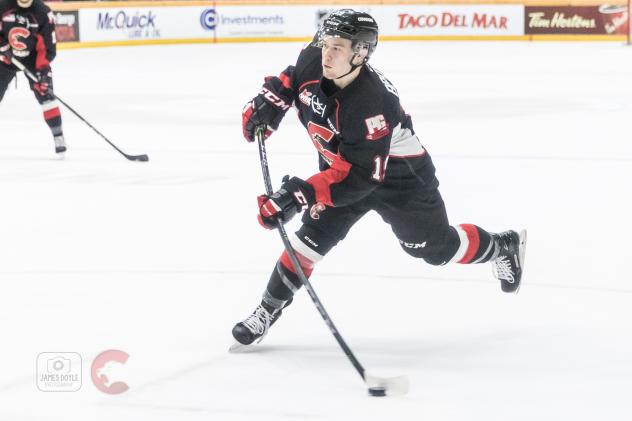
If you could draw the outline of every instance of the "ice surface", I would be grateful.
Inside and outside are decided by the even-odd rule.
[[[256,222],[256,195],[263,191],[256,147],[241,139],[240,115],[243,104],[257,92],[264,75],[277,74],[295,59],[301,44],[250,44],[143,47],[61,51],[54,65],[56,92],[128,154],[149,153],[150,163],[129,163],[67,111],[62,111],[69,150],[65,161],[55,160],[52,139],[23,77],[9,90],[0,108],[0,420],[280,420],[284,419],[369,420],[628,420],[632,418],[632,286],[629,272],[632,204],[632,50],[612,43],[381,43],[372,60],[396,86],[422,140],[434,158],[451,222],[477,223],[491,231],[525,227],[530,230],[524,284],[518,296],[502,294],[488,265],[433,267],[404,255],[390,230],[375,213],[366,216],[316,270],[312,284],[359,360],[378,376],[409,375],[412,388],[406,398],[372,399],[303,291],[255,353],[228,355],[231,325],[248,315],[257,303],[282,245],[276,233],[262,230]],[[267,146],[274,184],[286,173],[306,177],[316,171],[316,154],[294,115],[289,115]],[[37,390],[35,367],[39,352],[77,351],[83,358],[83,387],[76,393],[45,393]],[[90,379],[90,363],[101,352],[114,347],[131,355],[122,372],[131,389],[119,396],[97,391]]]

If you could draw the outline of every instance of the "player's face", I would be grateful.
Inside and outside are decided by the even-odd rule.
[[[323,39],[322,48],[322,58],[323,76],[328,79],[335,79],[347,73],[351,68],[350,62],[353,56],[352,44],[351,40],[333,37],[330,36]]]

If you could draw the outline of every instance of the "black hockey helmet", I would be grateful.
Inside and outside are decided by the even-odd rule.
[[[327,36],[337,37],[352,40],[352,50],[357,54],[366,48],[367,52],[364,62],[366,63],[378,44],[378,26],[375,20],[368,13],[360,12],[350,9],[340,9],[332,12],[325,18],[317,34],[317,45],[322,47],[323,38]]]

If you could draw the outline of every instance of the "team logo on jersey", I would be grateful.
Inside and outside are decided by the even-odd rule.
[[[311,105],[312,109],[314,112],[322,117],[324,117],[325,109],[326,109],[326,105],[320,102],[317,96],[313,96],[311,101]]]
[[[308,132],[316,149],[328,165],[332,165],[333,162],[336,156],[336,154],[326,149],[325,146],[327,144],[332,140],[334,136],[334,132],[325,127],[319,125],[310,121],[307,126]]]
[[[27,45],[22,41],[27,39],[31,34],[29,30],[25,28],[21,27],[14,27],[9,31],[8,38],[9,43],[14,50],[23,51],[28,49]],[[21,57],[21,54],[15,54]]]
[[[366,139],[371,141],[378,140],[388,135],[390,131],[388,124],[382,114],[365,119],[368,134],[366,135]]]
[[[299,95],[299,100],[304,104],[309,107],[311,107],[314,112],[315,113],[323,118],[326,108],[326,104],[324,104],[319,100],[317,96],[310,92],[305,88]]]

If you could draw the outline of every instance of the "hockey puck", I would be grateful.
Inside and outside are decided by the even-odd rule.
[[[380,397],[386,396],[385,389],[384,387],[372,387],[368,389],[369,396]]]

